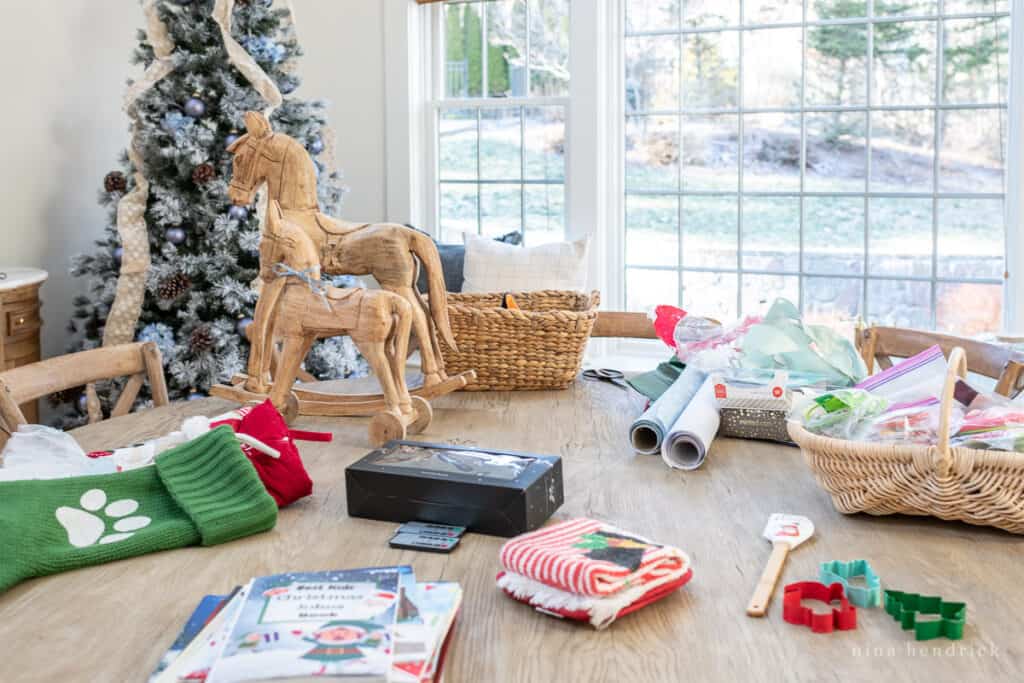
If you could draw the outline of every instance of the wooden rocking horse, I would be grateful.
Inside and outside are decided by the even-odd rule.
[[[271,201],[267,217],[267,231],[261,246],[261,276],[265,282],[260,301],[275,318],[274,335],[282,339],[282,348],[270,394],[271,401],[287,417],[293,417],[302,405],[292,388],[301,364],[315,340],[324,337],[348,334],[367,361],[381,385],[383,408],[370,423],[370,441],[374,446],[424,430],[432,420],[432,409],[426,399],[410,396],[405,383],[405,363],[412,322],[411,305],[404,299],[391,291],[360,288],[336,288],[321,281],[318,255],[299,228],[286,221],[278,204]],[[250,377],[265,377],[270,363],[269,354],[250,359]]]
[[[228,196],[235,205],[251,205],[258,189],[266,182],[269,201],[280,205],[285,221],[299,227],[311,242],[318,255],[321,271],[329,275],[372,275],[383,289],[396,293],[411,304],[413,326],[421,351],[424,390],[434,397],[459,389],[473,379],[472,372],[451,378],[446,375],[437,337],[441,336],[450,347],[457,348],[448,319],[446,290],[437,248],[429,236],[398,224],[357,224],[321,214],[317,196],[316,169],[308,153],[300,143],[285,134],[274,133],[268,120],[259,112],[247,112],[244,117],[247,132],[227,148],[234,156]],[[255,338],[268,339],[264,327],[273,325],[272,316],[262,316],[258,307],[254,318]],[[415,286],[420,264],[426,272],[429,290],[429,310]],[[267,391],[263,378],[250,376],[245,384],[250,391]],[[270,351],[255,341],[250,352],[260,357]]]
[[[321,272],[333,275],[373,275],[384,290],[408,304],[402,311],[391,302],[393,312],[407,314],[420,345],[424,384],[409,392],[404,381],[404,367],[398,375],[402,391],[425,400],[460,389],[476,377],[472,370],[449,378],[445,373],[437,337],[439,333],[451,347],[455,347],[447,315],[447,299],[437,247],[427,235],[396,224],[356,224],[331,218],[318,211],[315,166],[305,149],[295,139],[272,131],[267,118],[253,111],[245,115],[247,132],[228,148],[235,155],[229,196],[236,205],[251,204],[258,188],[266,181],[270,209],[262,237],[260,254],[262,289],[249,331],[251,345],[248,375],[235,375],[230,384],[211,387],[211,395],[245,402],[276,395],[275,405],[291,419],[295,414],[339,416],[393,414],[394,404],[384,377],[367,357],[381,383],[383,394],[334,394],[292,386],[299,369],[293,358],[295,347],[277,354],[277,346],[287,327],[295,337],[297,328],[283,320],[292,316],[290,305],[281,301],[285,280],[303,276],[319,282]],[[428,275],[430,301],[429,310],[415,286],[420,264]],[[363,334],[357,321],[354,327],[344,328],[358,345]],[[275,269],[281,261],[298,275],[279,277]],[[327,322],[314,310],[306,331]],[[392,340],[391,351],[401,350],[403,364],[409,335],[400,346]],[[322,336],[339,334],[336,322]],[[302,361],[314,337],[304,346],[298,361]],[[273,360],[277,361],[274,376],[269,375]],[[366,299],[379,298],[367,292]]]

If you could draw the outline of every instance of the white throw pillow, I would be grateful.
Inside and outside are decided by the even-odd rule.
[[[492,239],[464,233],[465,252],[463,293],[530,291],[550,289],[583,291],[586,287],[587,273],[587,240],[546,244],[533,247],[521,247],[498,242]]]

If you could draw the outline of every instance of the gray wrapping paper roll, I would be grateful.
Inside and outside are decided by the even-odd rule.
[[[683,411],[700,389],[707,376],[703,371],[687,366],[673,384],[632,425],[630,431],[630,440],[635,450],[643,454],[655,454],[660,452],[666,436]]]
[[[662,445],[661,454],[666,464],[675,469],[692,470],[699,468],[706,459],[707,453],[720,425],[720,416],[717,400],[714,394],[714,380],[708,376],[699,390],[672,425]]]

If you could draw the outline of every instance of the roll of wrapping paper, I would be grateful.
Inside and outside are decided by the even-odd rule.
[[[692,470],[699,468],[706,458],[708,450],[718,430],[720,423],[718,404],[714,394],[714,382],[708,377],[671,427],[662,445],[661,454],[666,464],[675,469]]]
[[[689,365],[679,376],[669,389],[642,414],[632,425],[630,431],[630,439],[635,451],[645,454],[655,454],[659,452],[670,429],[705,382],[707,374]]]

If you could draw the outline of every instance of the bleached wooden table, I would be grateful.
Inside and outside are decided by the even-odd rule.
[[[435,420],[422,439],[562,455],[566,500],[556,519],[590,515],[688,551],[696,574],[688,586],[661,602],[622,619],[604,632],[542,615],[505,597],[493,584],[501,538],[470,534],[450,556],[392,550],[386,544],[396,524],[346,517],[343,469],[368,451],[365,419],[300,418],[297,426],[334,432],[333,444],[301,443],[301,452],[315,483],[314,495],[282,511],[274,531],[221,546],[176,550],[28,581],[0,595],[0,681],[143,682],[202,594],[224,592],[254,576],[281,572],[409,563],[420,579],[461,581],[466,597],[444,671],[448,683],[583,681],[976,681],[1024,681],[1024,539],[1002,532],[927,519],[847,517],[835,512],[794,448],[752,442],[718,439],[702,470],[686,474],[668,470],[658,458],[633,454],[625,442],[632,411],[622,390],[608,384],[580,383],[563,392],[453,394],[434,402]],[[867,557],[889,587],[967,601],[968,623],[964,640],[917,643],[880,609],[860,611],[858,630],[821,636],[783,622],[778,590],[766,619],[750,619],[743,610],[771,549],[759,536],[768,515],[775,510],[809,515],[818,527],[815,537],[791,555],[781,582],[816,579],[819,561]],[[231,406],[222,400],[206,399],[153,410],[76,430],[75,435],[86,448],[126,444],[169,430],[190,414],[214,414]]]

